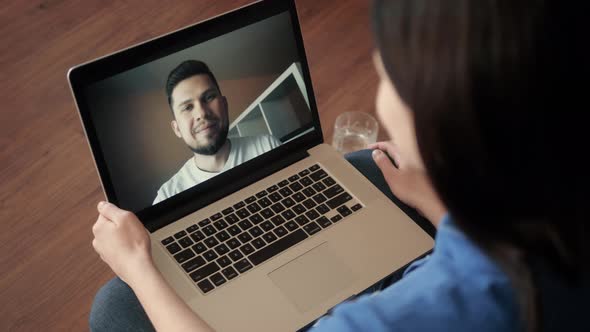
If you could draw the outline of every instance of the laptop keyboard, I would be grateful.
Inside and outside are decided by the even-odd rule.
[[[183,270],[203,293],[207,293],[235,278],[258,265],[359,210],[363,207],[317,164],[289,177],[248,198],[233,205],[161,241],[166,248]]]

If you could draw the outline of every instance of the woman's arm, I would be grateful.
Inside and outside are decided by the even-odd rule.
[[[130,286],[134,291],[155,328],[159,331],[214,331],[199,316],[195,314],[177,294],[173,290],[153,264],[151,264],[142,271],[141,279],[132,283]]]
[[[98,206],[99,216],[92,229],[94,235],[93,246],[103,261],[107,263],[116,274],[132,288],[157,331],[213,331],[211,327],[190,309],[186,304],[167,283],[152,261],[150,240],[146,230],[134,214],[128,211],[122,210],[110,203],[100,202]]]

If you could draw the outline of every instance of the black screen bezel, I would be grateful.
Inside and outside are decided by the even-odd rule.
[[[312,117],[311,132],[223,173],[222,177],[218,176],[154,205],[135,212],[148,230],[152,232],[173,222],[178,219],[234,192],[282,168],[307,156],[306,150],[324,142],[310,74],[294,0],[263,0],[148,41],[75,67],[68,72],[68,78],[79,113],[99,174],[104,191],[109,201],[118,205],[119,203],[95,129],[85,92],[87,87],[102,80],[238,29],[285,12],[289,12],[295,41],[308,96]]]

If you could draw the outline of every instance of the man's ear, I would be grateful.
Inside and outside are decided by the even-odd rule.
[[[180,131],[176,120],[172,120],[171,122],[171,126],[173,131],[178,138],[182,138],[181,132]]]

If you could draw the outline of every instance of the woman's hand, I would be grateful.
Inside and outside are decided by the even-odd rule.
[[[370,149],[374,149],[372,156],[383,175],[391,190],[400,200],[414,208],[425,217],[432,222],[434,226],[437,226],[447,210],[438,197],[425,171],[407,167],[404,163],[403,159],[395,145],[391,142],[378,142],[369,146]],[[398,167],[396,168],[387,155],[388,155],[394,160]]]
[[[94,234],[93,246],[103,261],[107,263],[116,274],[132,288],[156,330],[161,331],[213,331],[211,327],[196,314],[191,309],[173,290],[155,266],[152,259],[150,239],[147,231],[135,215],[131,212],[123,210],[112,204],[101,201],[98,205],[99,216],[92,229]]]
[[[94,239],[92,243],[95,250],[100,256],[121,279],[131,286],[139,278],[141,278],[142,273],[153,267],[153,263],[151,255],[151,246],[149,237],[147,231],[137,217],[131,212],[120,209],[113,204],[105,202],[100,202],[97,207],[99,214],[98,218],[92,229],[94,235]]]

